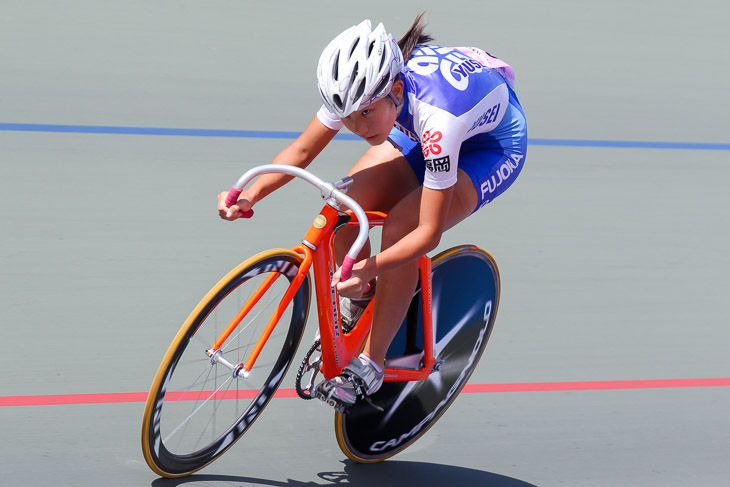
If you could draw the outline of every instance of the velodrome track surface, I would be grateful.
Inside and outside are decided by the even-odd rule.
[[[322,203],[305,183],[293,183],[259,205],[254,220],[232,224],[217,219],[214,198],[249,167],[267,162],[305,126],[318,107],[314,70],[320,50],[336,33],[368,16],[400,35],[418,12],[414,7],[383,2],[353,7],[339,2],[256,4],[242,1],[54,2],[4,2],[0,19],[0,348],[0,485],[147,486],[480,485],[497,486],[724,486],[730,482],[730,364],[727,327],[730,156],[726,5],[719,1],[673,2],[421,2],[437,41],[447,45],[479,45],[516,67],[518,94],[527,114],[531,144],[522,176],[506,194],[444,236],[440,248],[472,242],[490,249],[500,265],[503,292],[495,331],[471,383],[440,422],[409,450],[381,464],[368,466],[348,462],[335,443],[330,409],[292,398],[293,375],[249,434],[214,464],[187,479],[161,480],[145,466],[138,440],[143,402],[158,363],[182,320],[211,285],[243,258],[266,248],[295,246]],[[310,168],[325,178],[338,179],[367,146],[343,133]]]

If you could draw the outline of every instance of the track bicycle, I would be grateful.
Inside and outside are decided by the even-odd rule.
[[[331,184],[305,170],[291,166],[270,164],[256,167],[243,174],[229,194],[228,207],[235,202],[244,186],[259,174],[282,173],[303,179],[318,188],[326,202],[299,246],[264,251],[242,262],[218,282],[198,304],[181,327],[165,355],[154,378],[144,410],[141,439],[144,458],[152,470],[163,477],[182,477],[201,469],[223,454],[248,430],[274,396],[293,362],[307,322],[313,287],[320,331],[298,368],[295,383],[296,394],[303,399],[314,399],[318,381],[339,375],[352,357],[361,351],[372,324],[373,300],[351,330],[344,327],[340,319],[338,294],[330,282],[336,268],[333,243],[336,232],[345,225],[359,225],[359,233],[343,262],[342,281],[348,279],[356,257],[368,238],[370,226],[383,225],[387,214],[363,210],[345,191],[352,180],[349,176]],[[420,438],[446,411],[473,373],[490,337],[498,307],[500,292],[499,272],[491,254],[474,245],[462,245],[445,251],[432,258],[425,256],[418,258],[419,282],[403,324],[387,353],[384,386],[367,400],[335,411],[335,436],[345,456],[359,463],[376,463],[400,452]]]

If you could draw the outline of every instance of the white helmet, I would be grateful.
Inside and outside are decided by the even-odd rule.
[[[392,35],[386,32],[382,22],[372,31],[370,20],[365,20],[358,25],[345,30],[327,45],[320,57],[317,70],[318,83],[321,96],[326,107],[333,113],[343,119],[352,113],[367,106],[389,94],[394,81],[404,65],[402,53]]]

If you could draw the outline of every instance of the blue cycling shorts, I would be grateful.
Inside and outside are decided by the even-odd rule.
[[[510,111],[509,138],[496,138],[492,133],[478,135],[462,142],[459,154],[458,165],[471,179],[478,194],[478,202],[475,211],[492,201],[513,184],[523,167],[527,149],[527,135],[525,119],[519,104],[514,105],[510,103]],[[390,133],[389,139],[393,145],[401,151],[413,170],[421,185],[423,185],[425,172],[425,161],[419,142],[412,140],[400,130],[393,128]]]

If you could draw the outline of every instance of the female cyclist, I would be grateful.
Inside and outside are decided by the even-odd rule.
[[[322,52],[317,71],[322,107],[301,135],[271,162],[307,167],[343,126],[372,145],[348,173],[354,180],[347,192],[366,210],[389,212],[382,233],[381,252],[371,257],[368,245],[362,252],[349,280],[341,282],[339,269],[332,281],[346,301],[340,303],[343,322],[354,323],[370,297],[362,296],[377,276],[372,330],[362,354],[349,363],[342,375],[318,384],[315,392],[349,406],[358,399],[357,390],[371,395],[382,386],[385,355],[404,318],[418,280],[416,258],[436,248],[443,233],[498,196],[512,184],[522,169],[527,147],[526,121],[514,91],[514,74],[511,66],[477,48],[451,48],[428,44],[434,39],[423,33],[422,13],[398,43],[380,24],[373,30],[369,19],[340,33]],[[292,179],[281,175],[265,175],[241,193],[237,203],[226,209],[226,192],[219,194],[219,215],[226,220],[234,220],[267,195]],[[344,227],[335,240],[336,257],[340,263],[357,233],[357,227]]]

